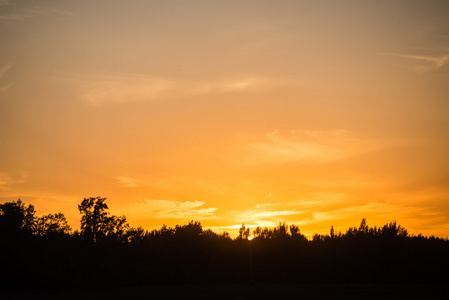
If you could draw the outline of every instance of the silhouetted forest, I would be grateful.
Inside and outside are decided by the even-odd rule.
[[[103,287],[168,285],[177,284],[265,284],[313,284],[317,283],[374,284],[380,283],[393,284],[447,284],[449,280],[449,239],[410,234],[394,221],[381,227],[369,227],[365,219],[356,227],[349,228],[345,233],[335,232],[332,227],[328,235],[315,234],[310,241],[300,231],[298,226],[281,223],[275,228],[256,228],[252,232],[242,224],[238,237],[232,239],[227,232],[217,234],[209,229],[204,230],[199,222],[195,221],[172,228],[164,225],[161,229],[149,231],[139,228],[130,227],[125,216],[109,215],[105,197],[84,198],[78,206],[81,216],[80,231],[72,231],[63,214],[59,213],[36,217],[34,207],[19,200],[0,204],[1,284],[4,288],[19,289],[38,287]]]

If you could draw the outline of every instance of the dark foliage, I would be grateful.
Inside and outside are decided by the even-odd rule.
[[[105,198],[85,198],[79,206],[81,214],[81,231],[72,232],[63,214],[50,214],[36,219],[33,205],[26,206],[21,200],[0,204],[0,254],[2,258],[1,284],[6,288],[65,287],[78,288],[185,284],[245,284],[249,283],[292,284],[330,283],[361,284],[447,284],[449,280],[449,240],[434,237],[414,236],[395,222],[379,227],[369,227],[364,218],[359,227],[349,228],[345,233],[335,232],[332,227],[328,235],[314,235],[312,241],[306,238],[297,226],[281,223],[274,229],[257,227],[252,233],[243,224],[236,239],[231,239],[228,233],[217,234],[209,229],[204,231],[200,222],[195,221],[172,228],[164,225],[160,230],[147,231],[142,228],[133,228],[128,225],[125,217],[109,216]]]

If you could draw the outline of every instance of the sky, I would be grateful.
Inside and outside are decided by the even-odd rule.
[[[77,206],[86,197],[106,196],[111,214],[126,216],[130,225],[150,229],[185,224],[193,219],[217,232],[228,231],[234,236],[241,225],[273,227],[282,222],[298,225],[303,234],[328,233],[332,224],[338,232],[357,225],[365,217],[369,226],[379,226],[395,220],[414,234],[449,237],[449,1],[300,1],[250,1],[58,0],[0,0],[0,203],[21,200],[36,207],[37,215],[63,212],[74,229],[79,229],[80,215]]]

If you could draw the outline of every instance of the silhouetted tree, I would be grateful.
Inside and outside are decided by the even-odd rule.
[[[109,208],[105,202],[107,198],[95,197],[97,198],[91,197],[89,198],[84,198],[83,202],[78,206],[79,212],[83,215],[81,221],[81,234],[90,240],[95,241],[103,236],[108,219],[108,213],[106,210]]]
[[[176,225],[175,230],[175,235],[178,236],[196,237],[200,235],[202,232],[202,226],[200,222],[198,221],[191,220],[187,225]]]
[[[249,238],[250,234],[250,229],[245,227],[245,226],[243,223],[239,230],[239,234],[237,238],[240,239],[245,239],[247,240]]]
[[[160,230],[155,229],[150,232],[149,235],[152,238],[168,238],[174,235],[175,231],[176,230],[172,228],[167,226],[166,224],[163,224]]]
[[[0,232],[6,234],[17,234],[18,232],[27,233],[35,233],[36,229],[36,222],[35,211],[34,206],[30,204],[27,207],[19,198],[17,201],[7,202],[3,204],[0,204]]]
[[[298,235],[296,234],[300,234],[300,230],[299,227],[293,224],[289,226],[290,230],[290,234],[293,236]]]
[[[63,213],[57,213],[55,214],[50,214],[42,216],[37,219],[37,234],[41,236],[54,235],[67,235],[71,233],[71,228],[68,223]]]
[[[103,235],[113,240],[115,240],[123,242],[127,242],[128,238],[127,233],[130,227],[126,220],[126,216],[116,216],[112,215],[105,220],[105,223]]]
[[[333,225],[332,225],[330,229],[330,236],[331,238],[335,238],[336,237]]]
[[[448,283],[449,279],[447,255],[449,251],[449,240],[435,237],[412,236],[395,221],[380,227],[369,227],[365,218],[359,226],[350,228],[346,233],[336,233],[332,225],[329,234],[314,234],[310,241],[302,234],[298,226],[281,223],[275,228],[255,228],[253,232],[255,240],[249,243],[250,229],[243,224],[236,239],[231,239],[228,233],[217,234],[210,229],[204,230],[200,222],[192,220],[187,224],[172,228],[165,225],[160,229],[149,232],[140,227],[131,229],[124,216],[110,216],[104,198],[85,198],[78,207],[81,214],[81,231],[70,234],[70,227],[62,213],[51,214],[36,218],[33,205],[27,206],[21,201],[0,204],[0,257],[5,258],[0,269],[0,277],[7,279],[1,283],[11,286],[24,287],[54,287],[88,285],[92,287],[127,285],[194,283],[234,283],[248,282],[274,283]],[[86,238],[97,243],[85,243]],[[54,236],[65,238],[46,238]]]
[[[270,229],[266,227],[262,228],[259,225],[253,232],[253,234],[255,238],[264,239],[271,239],[274,235],[274,230]]]
[[[126,234],[127,238],[127,241],[131,243],[138,243],[143,241],[148,235],[148,231],[144,230],[142,227],[139,227],[135,228],[129,228]]]
[[[253,234],[254,238],[257,238],[261,236],[262,232],[262,228],[260,226],[256,227],[253,231]]]
[[[369,228],[367,224],[366,218],[363,218],[361,221],[358,232],[365,234],[368,234],[369,230]]]
[[[280,222],[278,226],[274,229],[273,236],[275,238],[285,238],[289,236],[288,229],[288,224],[287,226],[285,222]]]
[[[78,207],[81,214],[83,214],[81,221],[81,235],[90,240],[95,242],[103,238],[108,238],[108,240],[112,240],[124,242],[128,242],[128,237],[127,233],[130,227],[126,220],[126,216],[109,216],[107,204],[105,202],[107,198],[95,197],[97,198],[90,197],[92,198],[85,198]]]
[[[218,239],[219,237],[219,235],[211,230],[212,229],[207,229],[208,230],[204,230],[202,233],[203,236],[208,237],[214,239]]]
[[[397,225],[396,220],[385,225],[380,229],[382,237],[391,238],[396,238],[396,237],[400,238],[404,238],[408,237],[408,233],[406,229],[399,225]]]
[[[222,239],[231,240],[231,237],[229,233],[225,231],[221,234],[219,234],[219,239]]]
[[[290,230],[290,234],[292,239],[297,240],[299,240],[303,242],[307,242],[308,241],[306,236],[302,234],[301,233],[299,227],[293,224],[289,226]]]

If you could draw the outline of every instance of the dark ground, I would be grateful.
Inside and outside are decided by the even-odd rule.
[[[17,300],[26,299],[43,299],[47,300],[60,299],[89,299],[102,300],[125,299],[219,299],[342,299],[388,299],[408,299],[432,299],[445,300],[449,299],[449,285],[328,285],[291,285],[287,284],[275,285],[263,285],[255,284],[253,285],[199,285],[155,286],[131,288],[87,289],[68,289],[3,292],[0,298]]]

